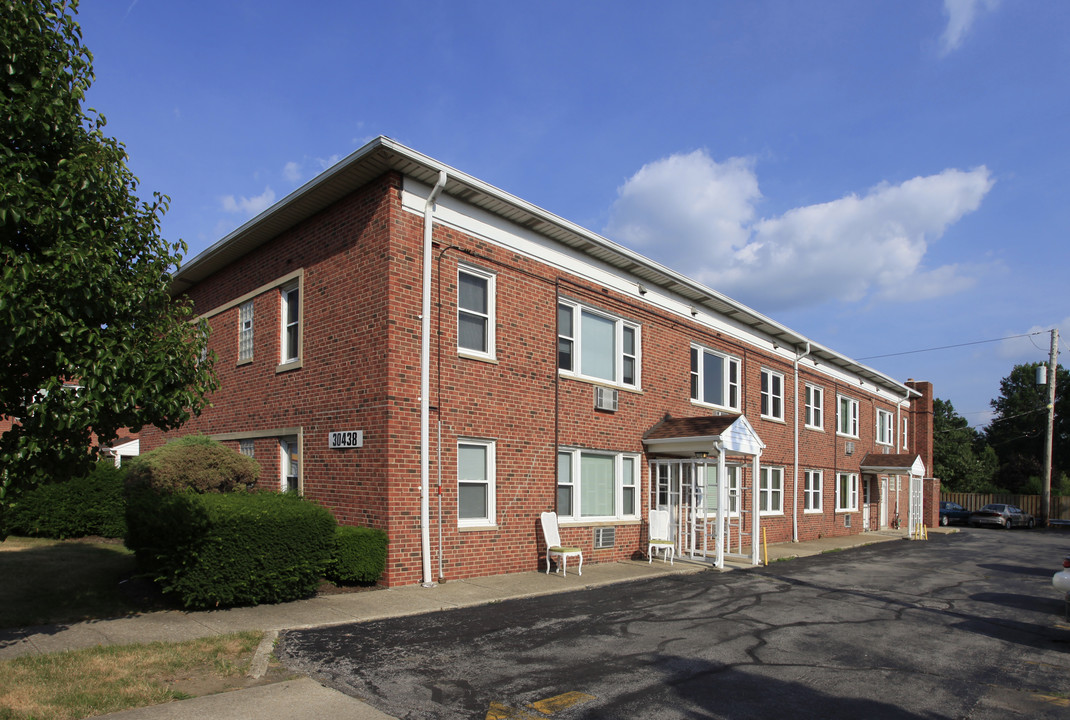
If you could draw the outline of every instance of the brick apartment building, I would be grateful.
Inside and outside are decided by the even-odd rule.
[[[180,433],[208,433],[261,462],[263,486],[293,490],[330,508],[341,523],[382,528],[390,538],[385,583],[395,585],[531,570],[545,557],[539,513],[557,510],[563,541],[583,548],[585,562],[607,562],[645,554],[647,510],[670,508],[677,551],[721,563],[727,554],[757,561],[761,527],[769,542],[837,535],[936,520],[938,484],[923,479],[932,464],[932,387],[929,383],[897,382],[647,258],[387,138],[379,137],[182,266],[175,278],[174,293],[188,295],[209,323],[221,386],[207,411],[173,434],[147,428],[140,434],[143,452]]]

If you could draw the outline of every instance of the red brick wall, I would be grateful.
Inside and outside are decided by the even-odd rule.
[[[799,481],[793,480],[793,363],[691,321],[455,229],[436,224],[434,236],[431,372],[431,535],[433,576],[438,577],[438,535],[441,524],[443,578],[450,579],[536,569],[544,550],[538,515],[554,508],[556,452],[559,445],[642,454],[642,435],[667,413],[679,417],[710,414],[689,398],[690,342],[699,342],[742,359],[742,409],[767,447],[761,461],[784,469],[783,514],[761,518],[770,542],[790,540],[796,500],[801,539],[861,532],[861,513],[854,512],[850,529],[835,508],[836,471],[858,472],[861,457],[880,450],[875,441],[875,409],[895,410],[895,403],[855,384],[836,382],[803,359],[798,386],[800,427],[806,381],[824,388],[824,429],[800,429]],[[300,268],[304,271],[303,366],[278,374],[280,303],[276,287],[255,297],[255,350],[253,363],[237,365],[237,306],[210,317],[221,387],[208,411],[181,430],[220,435],[299,426],[303,431],[304,495],[331,508],[340,522],[384,528],[390,536],[386,584],[411,584],[421,580],[419,430],[419,368],[422,216],[400,208],[400,177],[391,173],[287,232],[189,291],[204,314]],[[641,392],[621,391],[618,412],[595,411],[592,383],[558,375],[556,364],[556,302],[562,295],[642,325]],[[456,272],[460,260],[496,274],[497,345],[494,363],[459,356],[456,349]],[[456,450],[458,438],[493,439],[497,448],[495,529],[460,529],[457,522]],[[562,527],[562,541],[582,547],[586,563],[620,560],[645,551],[645,521],[618,523],[615,548],[595,551],[590,526]],[[784,374],[784,422],[760,419],[760,373],[763,366]],[[836,430],[837,393],[841,391],[860,401],[860,435],[850,456]],[[820,468],[824,472],[823,514],[810,516],[802,511],[803,470]],[[279,464],[276,440],[258,437],[255,456],[263,463],[263,485],[277,487]],[[328,431],[363,429],[364,448],[328,451]],[[638,497],[644,519],[649,505],[649,478],[644,461]],[[146,451],[164,440],[159,431],[147,430],[141,443]]]

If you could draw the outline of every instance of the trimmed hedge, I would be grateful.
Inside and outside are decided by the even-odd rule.
[[[325,575],[327,579],[338,584],[367,583],[374,583],[381,577],[385,569],[388,537],[384,531],[365,527],[337,526],[334,536],[332,558]]]
[[[127,546],[134,550],[140,566],[152,575],[165,593],[176,595],[186,608],[204,608],[288,601],[312,595],[331,559],[336,522],[328,510],[292,494],[262,493],[196,494],[191,492],[160,495],[144,488],[129,493]]]
[[[217,441],[204,436],[192,435],[180,438],[132,459],[128,464],[127,484],[132,487],[148,487],[160,493],[172,493],[190,490],[201,493],[212,492],[226,492],[249,489],[256,483],[261,468],[254,459],[239,453]]]
[[[104,460],[98,463],[88,475],[67,481],[35,486],[18,495],[16,501],[5,513],[6,531],[12,534],[60,539],[97,535],[105,537],[123,537],[126,533],[124,486],[124,471],[115,467],[111,461]]]

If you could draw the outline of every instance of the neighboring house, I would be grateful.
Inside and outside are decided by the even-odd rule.
[[[207,433],[261,462],[261,486],[295,491],[330,508],[341,523],[382,528],[390,539],[384,583],[394,585],[532,570],[546,549],[539,528],[540,512],[557,510],[563,542],[581,547],[586,563],[615,561],[645,553],[646,516],[651,507],[671,509],[677,552],[722,562],[727,554],[756,562],[763,528],[769,543],[855,533],[890,525],[897,506],[903,522],[936,522],[937,495],[924,495],[919,477],[931,468],[932,388],[929,383],[897,382],[620,245],[381,136],[182,266],[172,292],[189,296],[208,323],[221,386],[204,412],[177,432],[141,431],[145,451],[181,433]]]

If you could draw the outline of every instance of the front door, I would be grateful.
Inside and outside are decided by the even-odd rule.
[[[863,494],[862,511],[863,531],[868,531],[871,529],[870,524],[871,493],[873,478],[865,477],[863,484]]]
[[[889,525],[888,498],[888,478],[880,478],[880,529],[887,529]]]

